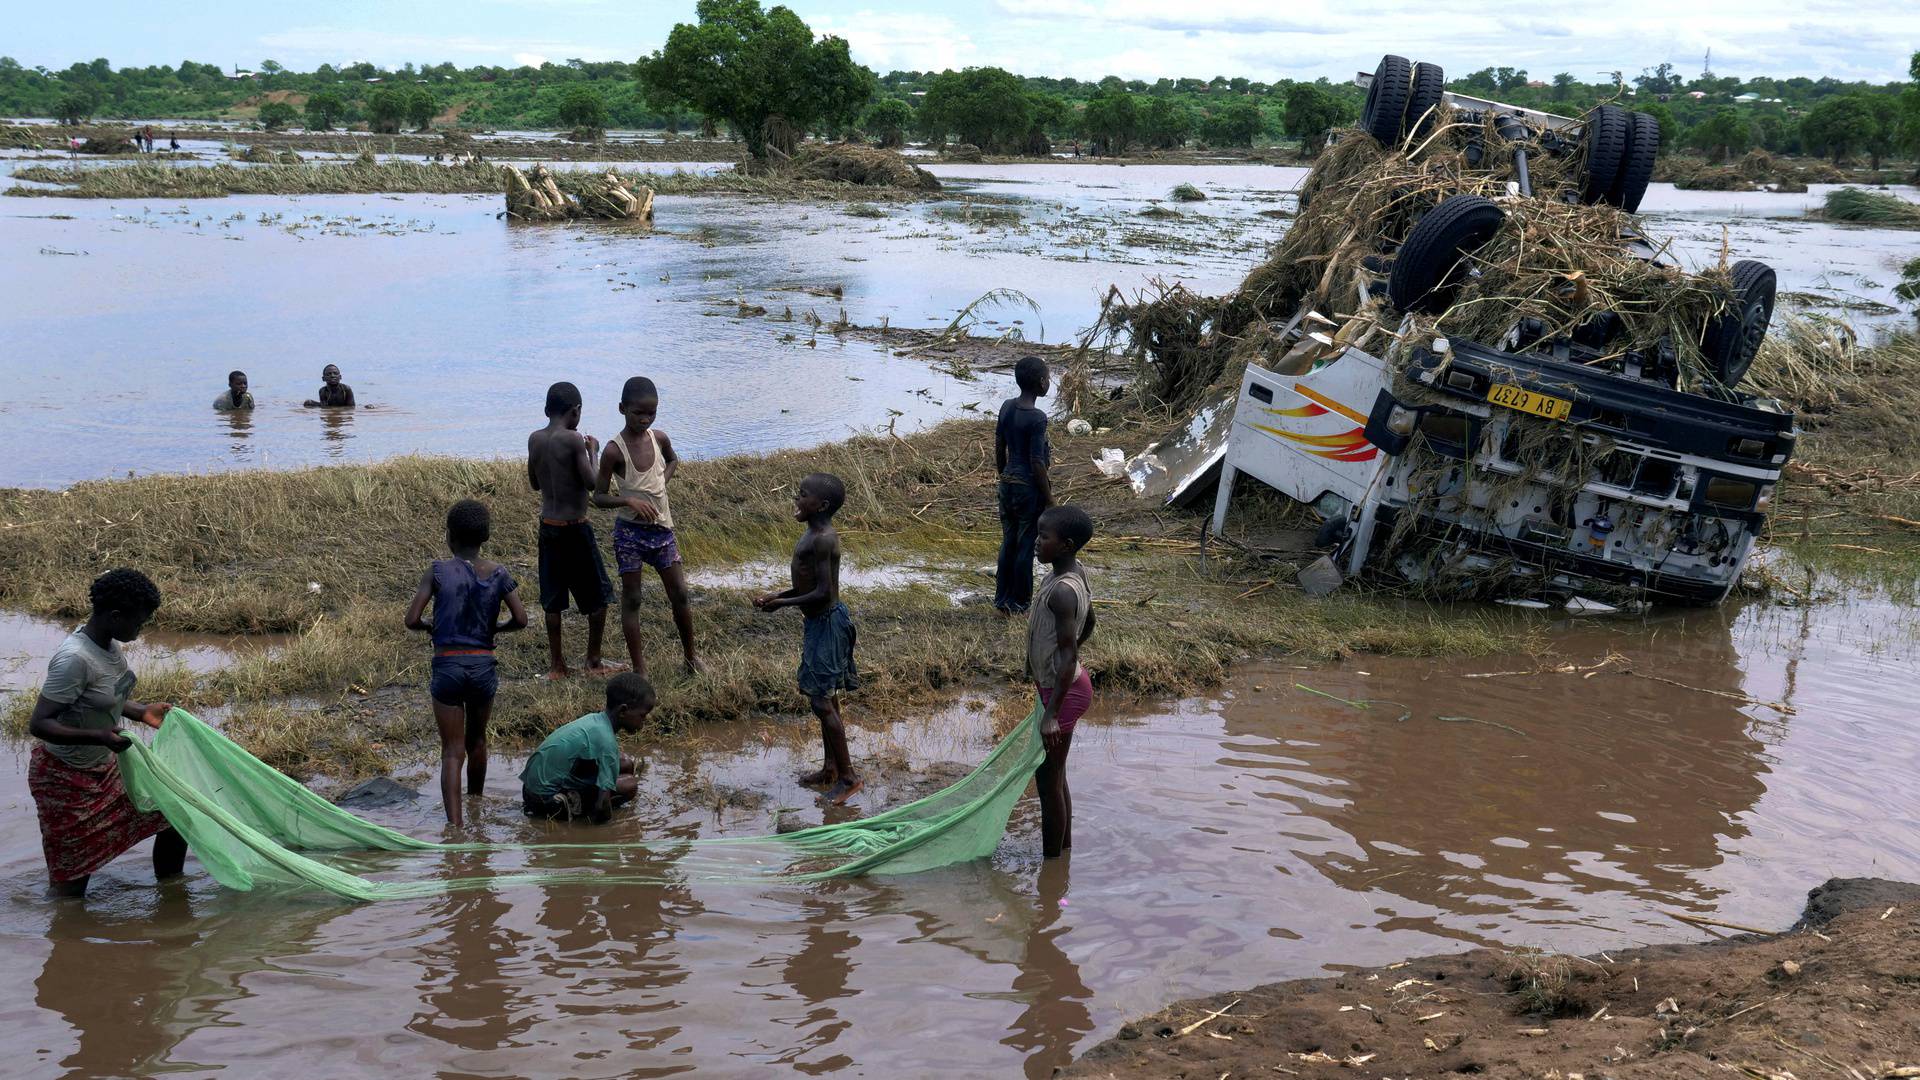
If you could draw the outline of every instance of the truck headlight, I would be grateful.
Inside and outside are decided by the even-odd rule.
[[[1395,404],[1390,410],[1386,423],[1387,429],[1398,436],[1408,436],[1414,431],[1418,417],[1418,413]]]

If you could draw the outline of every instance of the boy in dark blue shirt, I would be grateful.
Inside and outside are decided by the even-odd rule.
[[[480,557],[480,548],[490,537],[490,514],[486,506],[474,500],[461,500],[447,514],[447,543],[453,558],[437,560],[426,570],[404,621],[407,629],[431,633],[435,649],[429,689],[441,741],[441,790],[448,823],[457,827],[464,824],[459,790],[462,770],[467,774],[469,794],[482,794],[488,761],[485,733],[497,687],[493,640],[497,633],[524,629],[529,623],[514,580],[504,566]],[[508,608],[509,620],[503,624],[498,621],[501,606]],[[424,617],[430,601],[433,608],[431,623]]]
[[[1050,449],[1046,433],[1047,415],[1036,403],[1049,390],[1049,371],[1043,360],[1031,355],[1020,358],[1014,369],[1020,395],[1002,403],[996,430],[999,508],[1003,537],[998,561],[994,607],[1007,615],[1026,612],[1032,600],[1035,535],[1040,514],[1053,503],[1049,475]]]

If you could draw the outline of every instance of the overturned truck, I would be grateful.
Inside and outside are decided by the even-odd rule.
[[[1774,305],[1774,272],[1748,260],[1689,274],[1645,237],[1632,216],[1647,188],[1660,135],[1652,118],[1605,105],[1577,120],[1445,92],[1440,69],[1391,56],[1357,81],[1369,91],[1360,129],[1339,140],[1302,184],[1300,216],[1274,257],[1213,314],[1207,334],[1187,342],[1245,358],[1224,447],[1212,529],[1224,529],[1236,478],[1245,473],[1320,511],[1327,557],[1314,568],[1322,588],[1363,570],[1445,595],[1715,603],[1729,594],[1752,551],[1797,435],[1791,413],[1738,388],[1765,335]]]

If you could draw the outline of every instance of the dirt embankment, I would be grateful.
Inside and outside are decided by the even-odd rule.
[[[1537,1078],[1723,1076],[1779,1080],[1828,1076],[1856,1079],[1920,1076],[1920,1012],[1920,886],[1874,879],[1835,879],[1813,890],[1801,922],[1791,932],[1580,957],[1481,950],[1354,971],[1338,977],[1280,983],[1178,1004],[1127,1025],[1060,1074],[1077,1077],[1392,1077],[1454,1074]]]

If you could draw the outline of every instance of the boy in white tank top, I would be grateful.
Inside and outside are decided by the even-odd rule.
[[[691,611],[666,488],[679,463],[669,438],[653,427],[659,405],[657,389],[651,379],[636,376],[625,381],[619,409],[626,421],[622,431],[608,441],[601,455],[593,504],[616,510],[613,543],[622,584],[621,623],[633,671],[646,674],[640,635],[639,605],[647,567],[652,566],[660,576],[683,648],[685,667],[690,674],[705,670],[695,653]]]

